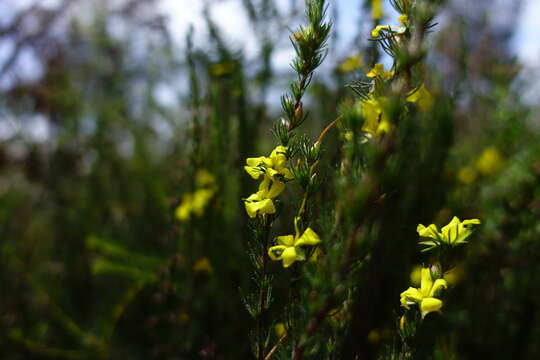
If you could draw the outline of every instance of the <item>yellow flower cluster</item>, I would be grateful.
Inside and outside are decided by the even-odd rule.
[[[442,289],[447,289],[447,281],[441,278],[437,279],[433,279],[431,272],[429,268],[422,268],[421,273],[421,281],[420,288],[416,288],[410,287],[400,294],[400,302],[402,306],[409,310],[412,305],[418,305],[423,319],[428,313],[439,311],[443,305],[443,301],[437,298]]]
[[[254,218],[258,215],[275,213],[276,209],[272,200],[282,193],[285,188],[285,182],[294,179],[290,169],[285,166],[287,159],[286,153],[288,149],[284,146],[277,146],[271,153],[269,157],[264,157],[248,158],[244,168],[251,177],[256,180],[262,176],[262,181],[259,186],[258,191],[244,200],[246,210],[250,218]]]
[[[467,238],[473,233],[473,226],[481,223],[479,219],[469,219],[462,222],[455,215],[448,224],[441,228],[441,231],[438,230],[436,225],[432,224],[427,227],[421,224],[418,224],[417,231],[420,236],[424,238],[430,238],[431,240],[420,241],[420,244],[428,246],[427,251],[442,245],[455,246],[465,243]]]
[[[295,220],[295,235],[277,236],[277,243],[279,244],[268,249],[268,255],[273,260],[278,261],[282,260],[284,268],[291,266],[296,261],[302,261],[306,260],[306,254],[304,248],[306,246],[314,246],[320,243],[320,237],[309,227],[300,235],[298,224],[299,219],[298,216]]]
[[[503,169],[505,165],[504,158],[496,147],[490,146],[483,151],[472,165],[465,166],[458,171],[457,177],[462,183],[469,184],[473,183],[478,177],[479,173],[484,176],[491,176],[495,175]]]
[[[362,99],[358,104],[360,113],[364,120],[362,131],[363,131],[374,136],[380,136],[390,131],[391,127],[387,113],[384,108],[389,100],[385,97],[374,98],[376,97],[371,97],[367,100]]]
[[[202,215],[207,204],[212,198],[217,190],[214,176],[204,169],[198,172],[196,178],[196,184],[197,190],[192,193],[183,194],[181,203],[179,205],[176,209],[175,214],[178,219],[183,222],[189,221],[193,215],[200,217]]]

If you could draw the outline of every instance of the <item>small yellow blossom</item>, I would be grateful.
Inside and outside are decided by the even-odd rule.
[[[204,272],[208,273],[209,274],[213,273],[213,268],[208,258],[207,257],[203,257],[198,260],[197,260],[193,266],[193,270],[195,273]]]
[[[265,157],[247,158],[246,161],[247,164],[244,168],[251,177],[256,180],[263,174],[267,175],[274,180],[291,180],[293,177],[290,169],[285,167],[287,147],[283,146],[277,146],[271,153],[270,157]]]
[[[475,169],[469,166],[468,166],[461,168],[458,172],[457,176],[458,180],[465,184],[469,184],[473,183],[476,179],[477,177],[477,173]]]
[[[362,129],[365,132],[375,136],[379,136],[390,131],[391,127],[388,117],[384,109],[384,105],[388,99],[381,97],[379,98],[371,98],[368,100],[361,100],[359,103],[361,115],[364,119],[364,123]]]
[[[424,238],[431,238],[432,240],[421,241],[420,244],[428,246],[424,251],[432,249],[440,245],[456,246],[463,243],[466,243],[466,239],[471,235],[473,231],[472,226],[481,223],[479,219],[469,219],[462,222],[455,215],[450,222],[450,223],[441,228],[440,233],[435,224],[432,224],[427,227],[421,224],[418,224],[417,231],[420,236]]]
[[[482,153],[477,160],[475,164],[476,169],[483,175],[486,176],[494,175],[501,171],[504,166],[504,160],[502,156],[496,147],[491,146],[485,149]]]
[[[199,189],[194,192],[192,196],[191,207],[193,213],[197,216],[202,216],[204,209],[215,193],[213,189]]]
[[[210,202],[216,191],[215,179],[213,175],[204,169],[197,172],[195,181],[197,188],[193,193],[186,193],[182,195],[182,200],[175,211],[175,215],[180,221],[185,222],[190,220],[192,215],[200,216],[203,214],[205,206]]]
[[[192,194],[186,193],[188,194],[183,194],[182,200],[179,206],[176,208],[175,215],[180,221],[184,222],[189,220],[190,219],[192,207],[191,208],[192,200]]]
[[[443,302],[437,298],[441,290],[447,288],[447,282],[443,279],[436,279],[434,282],[429,268],[423,268],[421,272],[421,284],[419,289],[410,287],[400,294],[400,301],[401,305],[409,310],[411,305],[417,304],[419,307],[423,318],[429,313],[438,311],[443,307]]]
[[[314,246],[320,243],[320,237],[309,227],[300,235],[298,228],[298,224],[299,218],[295,218],[295,235],[277,236],[277,243],[279,244],[268,249],[268,254],[271,259],[277,261],[282,260],[284,268],[291,266],[296,261],[302,261],[306,260],[306,255],[303,246]]]
[[[344,72],[344,73],[353,71],[359,69],[362,65],[363,62],[361,54],[357,54],[352,56],[348,57],[340,63],[338,67],[339,71]]]
[[[244,200],[246,210],[249,217],[253,218],[258,215],[269,214],[274,214],[276,210],[272,199],[278,196],[285,188],[285,181],[293,179],[293,175],[290,169],[284,166],[287,160],[286,154],[288,149],[284,146],[277,146],[271,153],[269,157],[261,156],[263,157],[249,158],[246,161],[247,165],[244,168],[249,175],[254,179],[258,179],[263,176],[262,182],[261,182],[257,193],[253,194]]]
[[[373,20],[378,20],[382,18],[383,16],[383,7],[382,0],[372,0],[372,9],[371,16]]]
[[[398,20],[401,24],[405,25],[407,24],[409,19],[408,16],[409,15],[403,14],[399,16]]]
[[[197,187],[210,187],[215,185],[215,179],[213,175],[209,172],[207,170],[201,169],[203,170],[199,170],[196,176],[196,180],[195,182]]]
[[[385,30],[387,31],[391,31],[391,26],[389,25],[377,25],[371,32],[371,36],[375,38],[380,36],[381,31]]]
[[[407,97],[407,101],[414,103],[417,103],[420,108],[424,111],[429,110],[433,105],[434,101],[432,95],[427,90],[423,84],[411,94]]]
[[[274,326],[274,330],[278,338],[284,337],[283,336],[287,333],[285,325],[282,323],[278,323]]]
[[[384,64],[378,63],[379,64],[375,64],[373,68],[366,75],[367,77],[372,78],[380,76],[381,77],[385,79],[389,79],[393,76],[391,72],[387,71],[385,71]]]

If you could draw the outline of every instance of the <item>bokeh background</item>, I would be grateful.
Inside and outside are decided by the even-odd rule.
[[[288,36],[303,19],[302,0],[114,0],[1,0],[0,5],[0,358],[8,359],[251,359],[248,336],[251,325],[238,290],[252,287],[245,243],[250,235],[241,199],[254,191],[255,185],[243,171],[244,158],[269,152],[275,144],[269,129],[280,114],[279,100],[293,74],[289,64],[294,54]],[[410,284],[411,270],[423,260],[418,255],[416,223],[444,224],[453,216],[481,218],[483,223],[470,242],[454,274],[453,287],[442,314],[431,316],[425,323],[426,359],[540,359],[540,158],[538,88],[540,73],[540,4],[537,0],[448,1],[431,34],[426,64],[427,82],[440,102],[452,105],[434,110],[429,124],[412,132],[398,175],[389,180],[396,194],[390,193],[391,204],[381,209],[377,242],[373,246],[372,260],[359,281],[343,358],[375,359],[393,339],[400,292]],[[334,23],[326,60],[313,79],[305,105],[311,115],[303,130],[313,136],[357,97],[346,85],[360,77],[376,62],[390,63],[368,38],[373,25],[368,1],[335,0],[327,13]],[[184,195],[197,189],[196,175],[203,169],[214,175],[218,189],[202,214],[182,223],[174,212]],[[333,132],[326,151],[329,187],[341,138]],[[384,22],[396,23],[394,11],[386,3]],[[278,278],[286,273],[276,265]],[[333,197],[323,194],[326,203]]]

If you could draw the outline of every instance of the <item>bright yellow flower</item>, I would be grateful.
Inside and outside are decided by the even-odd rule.
[[[274,149],[269,157],[265,157],[247,158],[246,160],[247,166],[243,167],[249,175],[254,179],[258,179],[262,173],[275,180],[291,180],[293,177],[291,170],[285,167],[287,147],[279,145]]]
[[[384,64],[383,64],[377,63],[379,64],[375,64],[373,68],[366,75],[367,77],[372,78],[380,76],[381,77],[385,79],[389,79],[392,78],[392,73],[387,71],[385,71]]]
[[[272,214],[276,212],[276,210],[272,199],[262,198],[256,193],[251,195],[251,196],[244,200],[246,211],[250,218],[255,218],[257,215]]]
[[[362,57],[360,54],[356,54],[347,58],[340,63],[338,67],[339,71],[344,72],[350,72],[356,70],[360,68],[362,64]]]
[[[383,16],[383,7],[382,0],[372,0],[372,11],[371,16],[373,20],[378,20],[382,18]]]
[[[299,219],[295,218],[295,235],[277,236],[277,243],[279,244],[268,249],[268,254],[271,259],[277,261],[282,260],[284,268],[291,266],[296,261],[302,261],[306,260],[306,255],[303,246],[314,246],[320,243],[320,239],[316,233],[311,228],[307,228],[301,236],[299,233],[297,223]]]
[[[504,160],[502,156],[496,147],[487,147],[482,153],[477,160],[475,164],[477,170],[483,175],[487,176],[494,175],[501,171],[504,166]]]
[[[215,179],[213,175],[204,169],[203,169],[197,172],[195,183],[198,188],[195,192],[183,194],[181,202],[175,211],[175,215],[180,221],[185,222],[189,220],[193,214],[200,217],[203,213],[206,206],[210,201],[214,195],[216,191]]]
[[[447,288],[447,282],[443,279],[436,279],[434,282],[429,268],[423,268],[421,272],[421,283],[420,288],[416,288],[410,287],[400,294],[400,301],[401,305],[409,310],[411,305],[418,304],[423,319],[428,313],[438,311],[443,307],[443,302],[437,298],[441,290]]]
[[[371,32],[371,36],[375,38],[380,36],[381,31],[385,30],[387,31],[391,31],[391,26],[389,25],[377,25]]]
[[[407,24],[409,19],[408,16],[409,15],[403,14],[399,16],[398,20],[401,24],[405,25]]]
[[[213,189],[199,189],[194,192],[192,196],[191,207],[192,211],[195,215],[200,216],[203,214],[204,209],[215,193]]]
[[[418,233],[421,237],[434,239],[432,240],[427,240],[419,242],[420,244],[429,246],[422,251],[430,250],[441,245],[456,246],[463,243],[466,243],[466,239],[471,235],[473,231],[472,226],[481,223],[479,219],[469,219],[462,222],[455,215],[450,222],[446,226],[442,227],[441,231],[439,232],[435,224],[432,224],[427,227],[421,224],[418,225],[417,230]]]
[[[188,194],[183,194],[182,202],[179,205],[176,209],[175,214],[175,215],[180,221],[184,222],[189,220],[190,219],[192,207],[191,208],[192,198],[192,194],[186,193]]]
[[[422,85],[411,94],[407,97],[407,101],[414,103],[417,103],[420,108],[424,111],[426,111],[430,109],[433,105],[434,100],[433,99],[432,95],[427,90],[424,85],[423,83]]]
[[[361,100],[359,103],[361,114],[365,121],[361,130],[374,136],[379,136],[386,133],[390,131],[391,127],[388,117],[384,109],[384,104],[388,99],[381,97],[379,98],[372,98],[368,100]]]

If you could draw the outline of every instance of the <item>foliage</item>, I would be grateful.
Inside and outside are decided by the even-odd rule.
[[[53,8],[36,5],[1,23],[0,40],[14,44],[1,75],[14,74],[1,91],[0,109],[2,128],[15,128],[0,141],[0,237],[2,295],[0,299],[0,355],[7,359],[383,359],[540,358],[538,298],[539,275],[540,153],[534,107],[523,102],[519,66],[505,47],[511,31],[491,24],[487,5],[478,5],[478,13],[462,13],[456,2],[419,0],[357,1],[364,14],[355,40],[344,55],[333,52],[337,21],[327,0],[306,0],[303,13],[295,0],[286,9],[269,0],[241,1],[257,39],[257,52],[253,58],[228,42],[212,15],[211,1],[203,10],[207,39],[192,28],[185,34],[185,46],[179,51],[152,0],[96,6],[94,13],[78,19],[81,2],[66,1]],[[39,57],[44,72],[34,80],[16,77],[21,49],[32,49]],[[281,46],[294,50],[291,73],[281,74],[271,64]],[[47,134],[37,141],[31,134],[40,122],[46,124]],[[163,89],[173,90],[174,102],[163,102]],[[119,20],[126,30],[122,37],[115,30]]]

